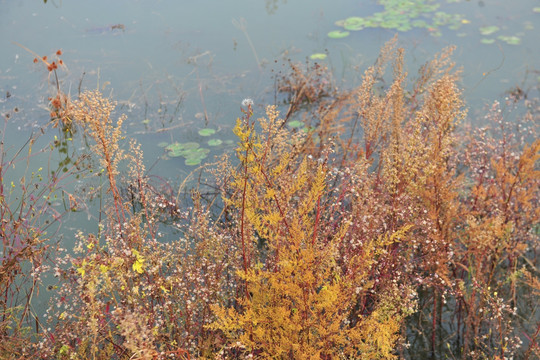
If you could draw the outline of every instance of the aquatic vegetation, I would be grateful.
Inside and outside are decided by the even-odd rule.
[[[223,142],[222,140],[218,139],[211,139],[207,142],[209,146],[218,146],[222,144]]]
[[[335,30],[330,32],[327,35],[329,38],[338,39],[346,37],[350,35],[350,32],[346,31]]]
[[[521,41],[520,37],[516,36],[511,36],[501,35],[496,38],[510,45],[518,45],[522,42]]]
[[[360,17],[350,17],[346,19],[345,20],[336,22],[336,25],[344,27],[347,30],[353,31],[357,31],[361,30],[366,27],[367,21]]]
[[[216,129],[206,128],[198,131],[198,134],[201,136],[205,136],[203,137],[210,136],[216,133]]]
[[[491,44],[495,43],[495,39],[485,38],[480,39],[481,43],[486,44]]]
[[[480,27],[479,29],[481,34],[485,36],[490,35],[500,30],[501,29],[497,26],[491,25],[493,26],[488,26]]]
[[[173,158],[177,157],[181,157],[185,158],[185,164],[189,166],[197,165],[201,163],[209,154],[210,150],[206,148],[201,148],[199,143],[195,142],[191,142],[183,143],[175,142],[164,147],[166,151],[168,156]],[[209,146],[216,146],[221,144],[221,140],[216,139],[208,140]]]
[[[302,121],[296,120],[292,120],[294,121],[290,121],[287,125],[292,128],[297,128],[304,127],[304,123]]]
[[[291,63],[291,71],[277,80],[277,90],[287,101],[283,113],[269,105],[262,116],[255,120],[252,101],[244,103],[233,131],[238,140],[233,154],[226,154],[216,163],[194,172],[197,181],[184,204],[172,183],[155,184],[145,167],[141,147],[133,139],[124,145],[123,115],[113,117],[115,102],[96,91],[85,92],[70,104],[68,114],[91,142],[89,153],[97,159],[95,175],[102,187],[100,202],[104,204],[93,232],[77,231],[75,249],[56,256],[47,251],[55,247],[46,221],[55,215],[49,202],[59,194],[60,180],[77,174],[81,161],[66,171],[47,173],[37,169],[16,184],[6,181],[8,172],[31,155],[28,142],[12,161],[5,159],[5,149],[0,147],[0,210],[2,217],[1,291],[0,355],[7,358],[142,359],[233,359],[445,358],[468,359],[538,357],[539,274],[537,268],[539,248],[540,144],[537,134],[540,115],[540,100],[514,88],[503,105],[495,102],[484,117],[484,125],[471,129],[464,123],[468,115],[449,47],[424,65],[415,81],[408,87],[403,48],[398,50],[396,37],[384,46],[376,63],[364,71],[361,84],[353,89],[337,90],[325,65]],[[169,155],[184,157],[186,165],[197,165],[210,152],[195,142],[160,144]],[[33,312],[31,301],[47,271],[57,280],[50,288],[51,304],[43,321]],[[66,211],[78,208],[83,200],[65,193]],[[506,119],[520,106],[525,110],[519,117]],[[392,76],[383,81],[387,65],[392,67]],[[55,148],[45,146],[42,155]]]
[[[349,31],[358,31],[368,28],[381,28],[392,29],[404,32],[412,30],[414,28],[424,28],[429,30],[432,36],[440,36],[440,28],[446,26],[453,30],[457,30],[464,24],[469,23],[461,14],[450,14],[439,10],[440,4],[433,0],[413,0],[409,1],[391,0],[380,0],[379,4],[383,6],[384,10],[365,17],[353,16],[342,20],[338,20],[335,24]]]
[[[327,58],[327,54],[323,53],[315,53],[311,55],[310,54],[310,59],[315,60],[323,60]]]

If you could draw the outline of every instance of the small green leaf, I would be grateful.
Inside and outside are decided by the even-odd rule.
[[[481,34],[484,35],[489,35],[494,33],[500,30],[501,29],[497,26],[493,26],[488,26],[480,27],[479,29]]]
[[[211,146],[218,146],[222,144],[222,140],[218,139],[212,139],[208,141],[208,145]]]
[[[171,144],[165,146],[165,150],[173,152],[174,151],[179,151],[183,149],[183,145],[181,143],[175,142]]]
[[[194,142],[189,142],[184,144],[183,143],[183,148],[187,150],[190,150],[199,148],[200,145],[198,143]]]
[[[349,31],[345,31],[335,30],[336,31],[332,31],[327,34],[329,38],[338,39],[346,37],[350,35],[350,33]]]
[[[315,53],[310,56],[310,59],[315,60],[322,60],[326,59],[327,55],[328,54],[320,53]]]
[[[360,17],[350,17],[344,20],[343,27],[347,30],[354,31],[358,31],[364,29],[366,26],[366,21],[364,18]]]
[[[202,136],[210,136],[214,134],[215,134],[216,131],[214,129],[206,128],[198,131],[199,135]]]
[[[294,120],[295,121],[290,121],[288,124],[289,127],[294,128],[299,128],[304,126],[304,123],[302,121]]]
[[[202,161],[202,159],[200,158],[186,158],[185,161],[185,165],[190,166],[192,166],[200,164]]]
[[[505,42],[510,45],[518,45],[521,43],[521,39],[519,37],[515,36],[499,36],[498,39]]]

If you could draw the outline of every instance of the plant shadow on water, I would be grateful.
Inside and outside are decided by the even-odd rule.
[[[537,136],[540,103],[537,85],[527,92],[516,87],[502,104],[495,102],[485,115],[486,126],[476,129],[466,127],[467,110],[458,83],[460,75],[450,58],[453,48],[447,48],[423,66],[417,79],[407,87],[403,56],[395,38],[384,46],[377,61],[363,72],[361,85],[351,89],[338,89],[328,68],[321,64],[289,62],[289,71],[276,77],[276,91],[283,103],[281,115],[275,105],[266,107],[263,116],[255,120],[253,100],[245,99],[235,126],[236,146],[212,163],[203,164],[190,174],[194,182],[177,186],[147,170],[140,144],[134,139],[125,140],[124,125],[129,119],[115,111],[116,103],[98,91],[82,91],[75,100],[63,93],[53,61],[35,56],[51,75],[50,122],[14,152],[1,146],[0,201],[1,222],[1,358],[162,359],[214,358],[218,359],[279,358],[283,359],[392,358],[503,358],[517,354],[527,359],[538,355],[538,314],[539,178],[540,141]],[[218,128],[206,125],[196,132],[201,141],[167,141],[159,144],[170,158],[183,157],[187,165],[199,165],[213,147],[222,146]],[[67,251],[56,241],[57,227],[70,212],[83,211],[94,195],[100,204],[93,231],[79,230],[74,251]],[[57,281],[48,287],[52,300],[44,318],[32,306],[47,275]],[[53,158],[56,152],[60,161],[31,169],[28,160],[34,157]],[[40,134],[59,130],[57,138],[35,150]],[[66,190],[74,180],[89,184],[81,194]],[[20,182],[5,181],[22,168]],[[69,149],[72,143],[83,149],[81,156]],[[6,126],[16,114],[4,117]],[[389,64],[393,74],[384,75]]]

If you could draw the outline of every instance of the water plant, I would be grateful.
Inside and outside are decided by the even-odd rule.
[[[213,129],[209,128],[205,128],[198,131],[199,135],[202,136],[210,136],[214,134],[215,134],[216,131]]]
[[[311,55],[310,54],[310,59],[315,60],[323,60],[327,58],[327,54],[323,53],[315,53]]]
[[[336,30],[332,31],[327,34],[329,38],[338,39],[346,37],[350,35],[350,32],[348,31],[343,31]]]
[[[380,0],[378,3],[384,7],[384,10],[365,17],[353,16],[335,22],[336,26],[344,27],[348,36],[348,31],[358,31],[368,28],[381,28],[392,29],[404,32],[417,28],[424,28],[429,30],[431,35],[436,36],[440,36],[440,27],[447,26],[453,30],[457,30],[464,24],[469,22],[462,15],[456,14],[450,14],[439,10],[440,6],[438,2],[431,0],[414,0],[410,1],[388,0]],[[329,37],[334,38],[343,33],[337,30],[330,33]],[[330,36],[330,34],[334,34],[337,36]]]
[[[395,38],[384,46],[376,63],[365,70],[359,87],[337,91],[326,66],[291,63],[291,72],[276,81],[281,97],[288,100],[281,113],[272,105],[256,120],[252,102],[246,102],[233,130],[238,140],[234,154],[225,154],[214,166],[196,171],[198,180],[184,205],[169,183],[156,187],[144,164],[141,148],[134,140],[124,143],[122,125],[126,117],[113,115],[115,103],[96,91],[84,92],[66,108],[68,116],[88,137],[102,187],[102,210],[94,231],[77,231],[75,250],[56,257],[43,257],[53,247],[52,236],[44,233],[49,218],[58,215],[50,204],[52,196],[61,196],[58,179],[66,179],[80,163],[64,172],[29,170],[18,184],[8,181],[8,171],[25,162],[32,139],[8,161],[2,149],[0,200],[2,246],[1,355],[7,358],[143,359],[192,358],[235,359],[434,358],[478,359],[520,356],[529,360],[540,355],[538,309],[539,190],[540,142],[537,135],[540,101],[514,90],[503,104],[495,102],[487,112],[484,125],[473,130],[465,125],[468,115],[449,47],[424,65],[412,85],[406,86],[403,49],[397,49]],[[51,288],[52,302],[43,321],[32,309],[31,302],[48,270],[59,282]],[[165,150],[192,163],[209,151],[196,143],[165,144]],[[65,192],[69,212],[83,200]],[[525,105],[520,117],[508,119],[521,104]],[[393,76],[383,84],[385,71],[390,63]],[[311,130],[298,132],[300,122]]]
[[[201,163],[203,159],[207,157],[210,150],[205,148],[200,148],[200,144],[196,142],[192,142],[182,143],[175,142],[164,147],[167,152],[168,157],[185,157],[185,164],[189,166],[197,165]],[[218,141],[221,141],[216,139],[213,141],[211,140],[208,142],[212,141],[212,146],[219,145]],[[213,133],[214,131],[210,132]]]
[[[218,139],[211,139],[207,142],[209,146],[218,146],[222,144],[223,142],[222,140]]]
[[[490,35],[500,30],[501,29],[497,26],[491,25],[492,26],[488,26],[480,27],[479,29],[481,34],[485,36],[488,35]]]

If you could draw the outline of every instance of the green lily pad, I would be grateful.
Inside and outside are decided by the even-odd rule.
[[[350,17],[346,19],[345,20],[343,24],[344,29],[352,31],[358,31],[364,29],[366,26],[366,22],[364,18],[360,17]]]
[[[411,30],[413,27],[422,28],[427,28],[432,36],[441,36],[442,34],[439,28],[445,26],[455,31],[459,30],[463,24],[470,23],[460,14],[454,14],[440,11],[441,3],[434,0],[378,0],[377,3],[383,6],[384,10],[365,17],[354,16],[346,19],[337,21],[335,25],[342,26],[345,30],[354,31],[361,30],[368,27],[393,29],[404,32]],[[429,23],[424,19],[430,19]]]
[[[161,142],[157,144],[157,146],[163,148],[169,145],[168,144],[167,142]]]
[[[210,136],[214,134],[215,134],[216,130],[210,128],[206,128],[198,131],[199,135],[202,136]]]
[[[182,144],[182,143],[175,142],[166,146],[165,148],[168,152],[167,156],[172,157],[177,157],[184,156],[182,157],[190,156],[191,153],[195,151],[199,148],[199,144],[195,142],[190,142]]]
[[[518,45],[521,43],[521,39],[519,37],[515,36],[498,36],[497,38],[500,40],[505,42],[510,45]]]
[[[222,140],[218,139],[212,139],[208,141],[208,145],[211,146],[218,146],[222,144]]]
[[[486,44],[493,44],[495,41],[495,39],[483,38],[480,41],[481,43]]]
[[[480,27],[479,29],[481,34],[484,35],[489,35],[494,33],[500,30],[501,29],[497,26],[493,26],[488,26]]]
[[[191,150],[199,148],[200,145],[198,143],[194,142],[189,142],[184,144],[183,143],[183,148],[187,150]]]
[[[186,158],[185,161],[185,165],[189,166],[193,166],[198,165],[202,162],[203,159],[199,158]]]
[[[345,31],[335,30],[336,31],[332,31],[327,34],[329,38],[338,39],[346,37],[350,35],[350,33],[349,31]]]
[[[412,29],[412,27],[410,23],[406,23],[399,25],[397,28],[397,30],[402,32],[406,32]]]
[[[168,154],[169,157],[180,157],[184,155],[183,151],[170,151]]]
[[[304,123],[302,121],[294,120],[295,121],[290,121],[288,124],[289,127],[294,128],[299,128],[304,126]]]
[[[210,150],[205,148],[198,148],[200,149],[195,149],[188,151],[190,152],[185,152],[184,156],[186,159],[193,158],[198,158],[202,159],[206,158]]]
[[[536,13],[540,13],[540,7],[535,7],[531,10]]]
[[[178,151],[183,150],[184,146],[183,144],[176,142],[165,146],[165,150],[170,151]]]
[[[310,56],[310,59],[315,60],[322,60],[326,59],[327,55],[328,54],[320,53],[315,53]]]

